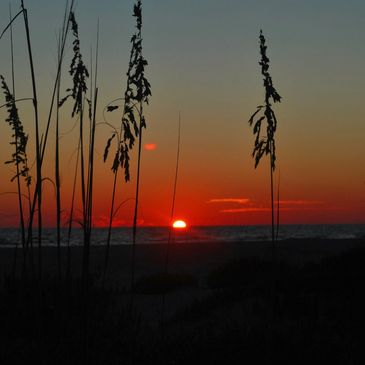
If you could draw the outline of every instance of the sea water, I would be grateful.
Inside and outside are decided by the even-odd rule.
[[[237,242],[260,241],[267,241],[271,240],[271,226],[261,225],[255,226],[197,226],[191,227],[181,230],[173,230],[171,233],[171,241],[180,243],[189,242]],[[365,224],[338,224],[334,225],[284,225],[280,226],[278,237],[279,240],[293,239],[365,239]],[[148,244],[167,243],[169,235],[169,227],[137,227],[136,244]],[[13,228],[0,228],[0,247],[4,247],[15,246],[15,242],[21,243],[21,234],[19,229]],[[128,227],[112,228],[111,241],[111,245],[126,245],[132,243],[132,228]],[[107,241],[108,228],[93,228],[92,233],[92,245],[105,245]],[[52,228],[44,228],[42,236],[42,244],[45,246],[57,246],[56,229]],[[71,233],[70,242],[70,246],[77,246],[83,244],[83,231],[79,228],[73,228]],[[61,231],[61,245],[65,247],[68,243],[68,229],[64,228]],[[37,242],[36,229],[34,231],[34,242]]]

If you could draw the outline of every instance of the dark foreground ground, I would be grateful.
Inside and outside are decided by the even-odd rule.
[[[43,248],[43,273],[41,281],[28,270],[26,275],[21,275],[21,262],[22,250],[18,251],[17,271],[14,278],[14,249],[0,248],[1,285],[0,290],[0,364],[23,364],[31,360],[39,364],[249,364],[287,364],[364,364],[365,358],[365,242],[353,240],[328,241],[324,240],[300,241],[281,241],[274,253],[269,243],[208,243],[171,245],[168,274],[163,274],[166,245],[139,245],[136,252],[136,277],[133,298],[130,292],[130,247],[112,247],[110,264],[105,287],[101,287],[104,258],[104,249],[100,247],[92,249],[91,273],[88,291],[83,290],[79,277],[82,252],[80,248],[73,248],[71,258],[72,276],[66,280],[63,265],[62,280],[57,277],[56,248]],[[62,260],[65,265],[66,253],[63,249]]]

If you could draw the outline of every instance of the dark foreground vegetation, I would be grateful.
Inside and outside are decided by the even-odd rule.
[[[318,262],[308,262],[303,265],[292,265],[279,259],[246,258],[230,262],[202,275],[178,274],[153,274],[140,276],[135,283],[135,305],[131,310],[129,304],[130,292],[124,288],[102,287],[100,277],[90,277],[88,292],[84,291],[81,280],[77,278],[59,280],[52,276],[43,276],[41,281],[22,277],[4,276],[1,284],[0,321],[1,364],[23,364],[31,359],[40,364],[194,364],[278,363],[305,364],[363,364],[364,352],[365,297],[363,293],[365,278],[365,248],[355,248],[341,254],[325,258]],[[170,309],[161,327],[160,318],[150,309],[151,298],[159,305],[162,293],[166,293],[166,307]],[[176,300],[177,293],[184,293],[192,299],[182,306]]]

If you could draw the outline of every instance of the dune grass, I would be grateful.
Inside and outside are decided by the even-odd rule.
[[[57,253],[58,275],[61,279],[61,217],[62,209],[60,157],[60,110],[69,98],[73,99],[73,103],[71,115],[78,118],[79,129],[78,148],[70,215],[68,225],[67,277],[70,273],[70,242],[76,197],[76,180],[80,181],[82,212],[81,224],[84,232],[84,255],[82,270],[84,279],[88,278],[88,272],[93,216],[93,192],[95,139],[98,89],[97,84],[97,65],[98,49],[96,53],[95,70],[95,79],[91,81],[90,98],[87,96],[89,72],[82,58],[78,28],[74,11],[75,2],[67,0],[58,43],[57,70],[52,91],[45,131],[41,133],[38,106],[37,83],[33,58],[33,54],[27,8],[24,1],[20,2],[20,11],[10,19],[9,23],[1,33],[0,38],[10,30],[11,43],[13,90],[15,95],[15,78],[12,35],[14,22],[22,16],[24,24],[32,93],[32,97],[23,99],[33,101],[35,141],[35,165],[36,175],[33,196],[30,196],[30,178],[25,149],[28,139],[23,131],[17,111],[16,101],[3,78],[3,87],[7,101],[6,106],[11,114],[9,121],[17,128],[14,136],[15,152],[13,159],[17,172],[18,198],[23,252],[27,254],[29,246],[31,250],[31,260],[33,263],[33,226],[36,222],[38,232],[37,236],[38,242],[37,259],[39,279],[42,274],[42,232],[43,228],[42,193],[42,184],[45,179],[50,180],[42,175],[42,170],[51,123],[55,119],[54,181],[56,201]],[[135,246],[137,229],[140,171],[142,147],[142,131],[146,126],[143,105],[148,102],[151,92],[150,85],[145,76],[146,61],[142,54],[142,1],[136,1],[133,10],[133,15],[136,19],[136,30],[131,39],[130,61],[128,65],[127,86],[124,95],[124,103],[117,148],[112,168],[115,175],[108,243],[110,239],[112,223],[115,212],[114,205],[118,166],[123,167],[125,180],[129,181],[130,151],[138,139],[138,149],[135,205],[133,220],[133,246]],[[69,71],[73,84],[66,92],[66,96],[61,97],[61,83],[65,49],[70,31],[73,36],[72,46],[73,54]],[[25,177],[28,191],[29,209],[29,218],[25,219],[22,198],[23,194],[20,182],[21,175]],[[134,267],[134,249],[133,254],[131,276],[131,285],[133,285]],[[88,109],[89,128],[86,127],[86,113],[84,109]],[[85,129],[89,129],[89,139],[85,134]],[[104,264],[107,267],[108,250]],[[20,164],[27,165],[21,170]],[[106,148],[105,160],[109,152]],[[28,225],[26,234],[26,220]]]
[[[32,244],[33,217],[37,214],[38,234],[38,276],[23,272],[17,276],[15,267],[12,274],[1,278],[0,293],[0,338],[3,348],[1,355],[9,363],[23,363],[31,359],[41,364],[103,364],[138,363],[145,364],[236,363],[249,362],[268,363],[281,362],[322,364],[325,360],[344,364],[353,363],[363,354],[364,299],[362,294],[365,252],[358,250],[316,263],[298,267],[273,260],[246,259],[234,261],[201,276],[182,273],[168,273],[169,257],[169,243],[160,272],[137,277],[135,263],[143,129],[146,125],[144,107],[151,95],[150,85],[145,76],[146,61],[142,53],[142,2],[137,0],[133,12],[137,29],[133,36],[120,127],[108,140],[104,157],[105,161],[113,140],[117,145],[112,165],[113,183],[107,246],[100,277],[90,269],[91,236],[93,221],[93,195],[98,88],[97,71],[98,45],[96,49],[95,74],[88,89],[89,72],[83,60],[73,1],[67,2],[58,50],[57,70],[46,128],[42,139],[39,125],[37,92],[27,11],[22,0],[21,10],[6,27],[11,33],[14,20],[22,15],[25,26],[31,77],[36,141],[36,184],[32,200],[28,190],[29,203],[28,236],[23,211],[23,184],[29,190],[31,180],[26,147],[28,140],[18,113],[14,85],[11,91],[1,75],[1,83],[9,116],[7,121],[13,131],[11,143],[15,149],[10,162],[15,165],[22,240],[23,252]],[[105,284],[113,219],[120,205],[115,210],[115,196],[119,168],[124,169],[124,181],[130,181],[130,153],[136,143],[138,148],[130,281],[127,289],[109,287]],[[62,147],[59,143],[60,109],[69,97],[73,102],[71,116],[79,118],[78,141],[68,232],[66,275],[62,275],[62,264],[60,228],[62,208],[59,155]],[[256,136],[253,154],[256,168],[264,155],[269,155],[272,219],[272,240],[275,244],[273,176],[276,162],[275,137],[277,121],[271,104],[282,100],[271,83],[264,35],[260,33],[261,72],[264,77],[265,101],[249,120]],[[42,207],[44,203],[42,191],[44,157],[55,102],[56,102],[55,159],[57,250],[57,274],[46,272],[42,264]],[[168,295],[178,301],[180,292],[198,290],[200,297],[166,317],[162,304],[161,317],[151,318],[167,327],[169,336],[159,336],[160,326],[153,327],[143,311],[148,312],[151,298],[158,303]],[[82,269],[78,274],[72,273],[70,241],[78,183],[81,191],[82,215],[81,223],[84,234],[83,250],[77,267]],[[73,35],[73,55],[70,68],[72,86],[62,100],[60,93],[63,62],[67,35],[71,31]],[[173,219],[179,162],[180,130],[179,124],[178,150],[171,215]],[[146,301],[140,313],[133,307],[134,296]],[[275,306],[271,292],[271,282],[275,280]],[[263,121],[267,122],[265,137],[261,132]]]
[[[133,289],[135,277],[135,252],[137,227],[139,196],[141,155],[142,151],[142,138],[143,128],[146,128],[146,122],[143,109],[144,104],[149,102],[149,98],[151,95],[151,86],[145,76],[145,68],[148,64],[142,53],[142,2],[139,0],[134,4],[133,15],[136,20],[136,30],[131,39],[132,44],[127,74],[127,84],[124,96],[124,102],[121,120],[121,125],[119,133],[113,132],[112,136],[108,139],[104,154],[104,162],[108,157],[109,151],[112,140],[116,138],[117,143],[115,155],[112,166],[114,176],[108,235],[108,241],[106,255],[104,272],[106,273],[108,260],[110,241],[110,233],[114,215],[115,195],[117,180],[117,176],[119,168],[124,169],[124,178],[127,183],[130,179],[130,152],[137,140],[138,146],[136,184],[135,205],[133,219],[133,228],[131,268],[131,307],[133,307]],[[110,106],[108,110],[111,111],[118,109],[118,106]]]
[[[249,125],[253,127],[253,134],[256,135],[253,152],[252,155],[255,160],[255,167],[256,169],[264,155],[269,155],[270,177],[271,207],[272,242],[273,246],[275,245],[275,223],[274,200],[274,184],[273,177],[276,165],[276,153],[275,134],[277,127],[277,121],[275,113],[272,107],[272,103],[281,102],[281,97],[274,87],[271,76],[269,72],[269,59],[266,52],[267,50],[266,41],[261,29],[259,38],[260,42],[260,52],[261,58],[259,62],[264,82],[265,96],[264,105],[259,105],[254,113],[249,120]],[[266,122],[266,133],[262,134],[263,122]]]
[[[15,98],[15,94],[11,92],[3,76],[0,75],[1,84],[5,97],[6,102],[5,106],[9,115],[6,121],[12,129],[12,136],[13,140],[9,143],[14,146],[14,151],[11,160],[5,162],[8,164],[14,164],[16,168],[16,175],[10,180],[16,180],[17,184],[17,194],[18,198],[22,245],[23,253],[25,253],[26,245],[25,222],[22,198],[21,177],[24,177],[26,185],[29,189],[31,182],[31,176],[29,175],[29,171],[27,153],[28,136],[25,134],[23,126],[19,116]],[[17,249],[15,250],[14,265],[14,270],[16,270]],[[13,81],[13,90],[15,89]]]
[[[16,297],[11,297],[15,308],[19,307],[18,296],[30,296],[29,315],[34,314],[34,321],[27,319],[36,346],[40,364],[47,358],[49,329],[47,321],[56,325],[54,332],[57,336],[74,331],[78,334],[82,349],[80,354],[82,363],[88,363],[90,358],[89,346],[92,342],[92,335],[95,323],[91,319],[94,309],[105,311],[99,300],[95,307],[93,292],[94,285],[89,272],[90,259],[91,234],[93,223],[93,197],[95,145],[98,91],[97,81],[98,67],[98,35],[96,48],[94,78],[91,71],[91,83],[89,95],[88,82],[90,76],[81,52],[81,42],[74,9],[74,1],[66,2],[64,16],[58,43],[57,69],[45,132],[41,132],[38,108],[37,83],[34,66],[28,12],[22,0],[21,10],[9,23],[0,37],[8,30],[12,33],[12,25],[18,17],[23,16],[30,71],[34,117],[36,184],[30,206],[27,238],[25,232],[25,220],[23,215],[22,196],[19,177],[24,176],[29,187],[31,181],[27,165],[26,148],[28,139],[23,131],[17,110],[15,96],[11,94],[4,78],[1,79],[9,113],[9,123],[15,131],[14,137],[15,151],[13,158],[17,171],[19,206],[22,231],[22,245],[26,254],[28,246],[33,247],[33,224],[37,224],[38,235],[37,260],[38,270],[37,280],[34,274],[28,275],[26,261],[24,257],[25,270],[20,277],[16,275],[16,268],[14,264],[14,275],[7,280],[7,288],[16,291]],[[142,3],[138,0],[133,9],[137,29],[131,40],[132,46],[128,68],[127,87],[124,96],[124,105],[116,155],[112,169],[115,174],[115,185],[118,166],[123,167],[126,181],[130,179],[129,165],[130,161],[129,152],[138,141],[138,149],[133,238],[133,251],[131,275],[131,288],[134,284],[135,264],[135,250],[138,210],[141,155],[142,151],[142,130],[146,125],[143,107],[151,94],[150,85],[145,76],[145,67],[147,63],[142,54]],[[60,111],[69,99],[73,101],[71,108],[71,116],[78,118],[78,147],[68,232],[68,244],[66,264],[66,276],[62,276],[61,235],[61,214],[62,210],[60,154],[61,147],[60,140]],[[43,203],[42,184],[45,178],[42,174],[43,161],[48,152],[46,148],[51,124],[55,119],[55,136],[54,163],[56,205],[57,279],[47,277],[43,269],[42,237],[43,231]],[[81,225],[84,233],[80,278],[73,276],[71,269],[71,256],[70,241],[76,203],[77,184],[80,184],[80,198],[82,210]],[[67,44],[67,35],[71,32],[73,37],[72,44],[73,55],[69,70],[73,85],[66,90],[66,95],[61,97],[62,72],[64,60],[64,51]],[[65,323],[67,317],[71,318],[75,316],[67,310],[70,304],[80,318],[74,323],[69,323],[66,332],[61,322],[55,321],[54,314],[58,313]],[[55,312],[49,317],[48,306],[55,306]],[[71,292],[72,297],[79,298],[77,303],[73,303],[71,298],[66,294]],[[56,296],[53,290],[59,290],[61,297]],[[73,290],[75,283],[79,283],[79,287]],[[130,290],[132,303],[134,290]],[[115,213],[112,206],[111,218]],[[131,304],[127,313],[131,314]],[[11,53],[14,45],[11,41]],[[110,219],[110,229],[113,223]],[[102,287],[102,294],[106,294]]]

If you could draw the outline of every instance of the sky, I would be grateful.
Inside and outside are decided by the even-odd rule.
[[[280,219],[283,224],[349,223],[365,223],[365,118],[363,113],[365,74],[365,3],[361,0],[276,0],[183,0],[144,0],[143,5],[143,53],[149,64],[145,71],[152,88],[152,97],[145,109],[147,128],[144,134],[141,174],[139,225],[169,225],[175,172],[179,111],[181,115],[181,148],[174,217],[186,220],[189,225],[240,225],[269,224],[271,219],[268,158],[264,158],[256,169],[251,155],[254,142],[252,130],[246,121],[265,98],[259,64],[259,33],[262,28],[267,41],[271,76],[283,102],[273,105],[279,122],[276,135],[277,153],[277,168],[275,174],[275,191],[280,193]],[[104,123],[105,119],[117,127],[121,118],[117,111],[110,115],[102,112],[108,103],[124,94],[131,36],[135,28],[132,16],[133,0],[77,0],[75,11],[80,30],[81,48],[86,64],[91,67],[91,55],[95,53],[97,21],[100,25],[98,78],[99,96],[97,117],[94,207],[94,225],[103,226],[108,222],[113,178],[110,161],[104,164],[102,160],[105,144],[112,130]],[[60,1],[26,0],[35,64],[41,119],[41,131],[45,128],[52,88],[56,72],[57,36],[61,27],[65,2]],[[15,183],[10,181],[15,167],[4,164],[12,154],[11,133],[4,108],[0,108],[0,226],[18,226],[19,218]],[[77,142],[77,120],[72,120],[70,106],[65,106],[61,116],[61,176],[63,223],[67,222],[70,207]],[[22,18],[13,23],[16,90],[16,98],[31,98],[31,87]],[[48,226],[55,226],[54,158],[55,140],[52,122],[43,171],[47,179],[43,182],[45,222]],[[122,204],[115,217],[115,225],[130,225],[133,217],[136,156],[135,151],[131,161],[132,169],[131,182],[127,184],[119,178],[116,205]],[[29,134],[28,158],[34,162],[34,121],[31,103],[25,101],[18,104],[25,131]],[[8,31],[0,41],[0,72],[11,84],[10,43]],[[72,47],[70,39],[67,45],[61,90],[65,91],[71,84],[67,69],[72,57]],[[3,0],[0,5],[0,30],[4,29],[9,20],[9,3]],[[19,10],[20,1],[11,0],[13,15]],[[1,94],[0,105],[5,102]]]

